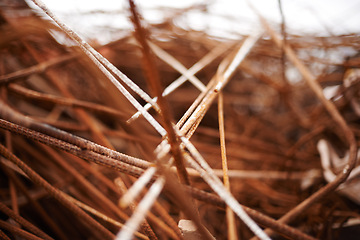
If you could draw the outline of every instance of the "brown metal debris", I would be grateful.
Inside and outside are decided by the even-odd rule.
[[[216,38],[203,33],[179,28],[169,18],[162,24],[146,25],[132,4],[136,36],[131,33],[109,44],[91,47],[59,22],[59,26],[40,18],[21,0],[5,6],[0,5],[0,194],[0,238],[11,239],[18,237],[30,239],[112,239],[117,236],[129,236],[138,239],[191,239],[188,234],[204,239],[249,239],[253,237],[281,239],[327,239],[331,236],[345,236],[348,225],[356,226],[360,217],[359,198],[351,189],[358,189],[357,167],[347,183],[347,178],[356,165],[359,137],[359,59],[358,55],[345,57],[340,53],[343,46],[358,52],[360,41],[356,35],[323,37],[286,35],[286,41],[272,27],[260,16],[265,32],[257,36],[240,36],[238,41]],[[59,44],[49,31],[65,32],[77,46],[71,47]],[[241,209],[257,225],[250,230],[242,221]],[[338,58],[335,64],[315,53],[337,54]],[[330,87],[337,87],[331,97],[325,96]],[[177,225],[178,221],[192,223],[191,227]],[[337,165],[332,165],[334,157],[343,161]],[[317,148],[319,140],[322,145],[319,155]],[[175,11],[173,16],[180,16],[182,11]],[[28,13],[15,15],[16,10]],[[252,37],[253,42],[244,50]],[[131,202],[124,205],[124,198]],[[235,199],[234,203],[225,196]]]

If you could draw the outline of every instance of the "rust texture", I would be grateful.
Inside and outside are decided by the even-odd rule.
[[[286,10],[280,8],[283,20],[280,33],[255,10],[264,31],[254,42],[242,60],[237,62],[236,57],[252,36],[241,36],[236,40],[213,37],[204,32],[183,29],[174,23],[176,18],[195,8],[202,9],[202,5],[176,11],[160,24],[149,24],[141,17],[141,8],[130,0],[126,15],[131,17],[133,28],[116,41],[101,45],[95,41],[85,43],[65,27],[41,18],[22,1],[0,4],[0,239],[114,239],[138,210],[139,203],[160,178],[165,180],[159,195],[132,234],[135,239],[184,239],[176,223],[186,218],[193,221],[204,239],[256,239],[253,233],[233,211],[234,207],[216,191],[215,174],[226,183],[220,191],[229,191],[246,213],[271,239],[344,239],[348,237],[347,224],[348,219],[359,220],[360,206],[337,190],[345,182],[355,167],[360,133],[359,75],[360,59],[357,54],[346,56],[341,50],[346,48],[356,52],[360,47],[360,41],[357,34],[325,37],[293,35],[286,32]],[[347,156],[341,168],[333,169],[337,177],[331,182],[326,181],[317,144],[320,139],[325,139],[332,147],[335,154],[341,157]],[[120,201],[152,167],[156,169],[127,207],[122,208]],[[71,46],[59,43],[54,37],[54,31],[66,35]],[[332,98],[325,96],[324,89],[338,87]],[[208,173],[207,178],[190,166],[195,163]],[[125,93],[121,93],[113,84],[114,79],[123,85]],[[139,107],[131,102],[131,97],[149,113],[139,113]],[[215,171],[209,172],[202,159]],[[134,83],[127,84],[122,74]]]

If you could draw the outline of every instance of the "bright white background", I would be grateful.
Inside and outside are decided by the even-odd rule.
[[[175,22],[183,27],[198,30],[206,30],[211,34],[218,36],[233,37],[234,33],[247,34],[260,26],[256,16],[248,6],[245,0],[215,0],[211,1],[187,0],[178,1],[172,0],[137,0],[137,4],[147,21],[152,22],[161,22],[161,18],[171,15],[172,11],[162,11],[156,10],[160,7],[185,8],[195,4],[209,3],[208,14],[204,14],[193,10]],[[282,0],[287,29],[290,33],[318,35],[334,35],[354,33],[360,33],[360,1],[356,0]],[[73,29],[88,39],[97,39],[103,43],[116,38],[120,29],[125,29],[131,27],[128,17],[127,8],[127,0],[42,0],[45,4]],[[278,5],[278,0],[251,0],[251,2],[274,26],[278,26],[280,22],[280,15]]]

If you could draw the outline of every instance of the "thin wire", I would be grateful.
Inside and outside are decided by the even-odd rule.
[[[169,54],[159,47],[153,43],[149,41],[148,40],[149,45],[154,53],[161,58],[176,70],[186,77],[198,90],[203,91],[206,89],[205,85],[193,74],[189,74],[189,70],[185,68],[182,64]]]
[[[356,164],[357,156],[357,143],[354,134],[334,104],[334,103],[325,98],[323,90],[311,72],[300,60],[290,45],[284,45],[284,50],[289,60],[292,62],[302,75],[304,79],[314,93],[324,106],[334,121],[341,130],[346,140],[349,145],[349,158],[347,163],[341,172],[337,176],[335,180],[320,189],[287,213],[277,221],[284,223],[289,222],[317,201],[324,197],[329,193],[333,191],[342,183],[347,179]],[[280,37],[270,26],[265,19],[249,1],[247,1],[248,4],[258,17],[260,21],[271,36],[272,39],[278,47],[282,47],[283,43]],[[272,233],[268,229],[267,232]]]
[[[230,48],[231,45],[226,44],[224,47],[225,43],[224,45],[220,45],[212,50],[201,59],[189,69],[186,71],[187,75],[183,74],[169,85],[169,86],[164,89],[163,94],[164,97],[168,95],[174,91],[178,88],[189,79],[186,76],[195,74],[202,69],[220,55]],[[139,111],[133,115],[128,121],[127,119],[127,123],[130,123],[136,119],[142,114]],[[147,110],[149,110],[152,106],[149,102],[143,107]],[[157,102],[157,98],[156,96],[153,100],[153,101]]]
[[[136,182],[130,187],[120,199],[119,202],[120,207],[125,208],[134,201],[134,200],[146,186],[151,180],[153,176],[156,172],[156,167],[150,167],[142,174],[140,178],[138,178]]]
[[[137,229],[140,224],[143,220],[145,218],[146,214],[152,206],[158,197],[164,187],[165,181],[164,177],[159,177],[156,181],[150,188],[148,192],[138,205],[135,211],[125,225],[117,235],[115,240],[131,240],[134,233]]]
[[[262,35],[262,32],[256,32],[248,37],[239,48],[236,52],[235,56],[230,63],[225,69],[224,71],[218,72],[217,76],[214,79],[215,83],[212,80],[209,84],[211,86],[201,102],[199,104],[194,111],[181,128],[181,133],[186,134],[191,128],[192,134],[191,132],[190,137],[200,123],[201,118],[202,119],[217,95],[228,82],[231,76],[239,65],[245,58],[248,54],[257,41]],[[211,83],[215,84],[213,85]]]
[[[58,23],[60,27],[64,29],[66,33],[78,43],[85,53],[124,95],[144,116],[155,129],[163,136],[165,136],[166,132],[156,120],[149,114],[121,84],[116,81],[115,77],[110,74],[102,64],[106,66],[115,73],[117,68],[111,69],[115,66],[112,65],[98,53],[93,49],[75,33],[55,18],[55,16],[38,0],[33,0],[33,2],[45,11],[54,21]],[[218,184],[219,178],[213,178],[214,174],[210,171],[211,169],[202,158],[193,145],[186,142],[187,147],[193,155],[196,155],[198,160],[202,166],[208,168],[210,175],[202,174],[204,178],[213,189],[221,196],[225,197],[225,201],[230,207],[231,205],[233,209],[249,228],[258,236],[262,239],[269,239],[267,236],[245,212],[237,201],[233,198],[231,194],[226,191],[223,191],[223,186]],[[234,71],[247,54],[249,50],[256,41],[252,43],[249,38],[244,43],[242,47],[223,75],[223,79],[214,87],[214,92],[220,91],[226,83]],[[162,188],[155,188],[154,186],[153,195],[149,197],[149,193],[141,202],[145,204],[142,206],[145,210],[151,206],[150,203],[145,201],[146,197],[148,196],[149,199],[156,198],[158,194],[160,194]],[[196,169],[205,172],[200,166]],[[201,113],[200,118],[204,113],[207,110],[199,112]],[[140,212],[140,204],[136,212]],[[151,103],[151,99],[144,99]],[[127,239],[125,234],[122,239]],[[134,212],[133,216],[137,216]],[[165,180],[161,178],[163,182]],[[140,220],[134,220],[135,222]],[[120,238],[122,235],[120,232]],[[122,80],[121,76],[118,75]],[[198,119],[195,120],[199,122]]]
[[[310,239],[312,240],[315,239],[285,224],[277,222],[265,215],[252,209],[248,208],[244,206],[245,210],[247,211],[250,216],[263,225],[270,227],[278,232],[282,233],[287,236],[290,236],[295,239]],[[17,134],[20,134],[26,137],[43,143],[52,146],[59,148],[68,152],[67,147],[63,146],[61,141],[57,140],[58,141],[48,140],[49,136],[47,136],[37,132],[6,121],[0,119],[0,127],[7,130]],[[195,198],[201,201],[205,201],[206,202],[220,207],[224,207],[224,200],[214,195],[192,187],[186,187],[185,185],[186,190]],[[114,166],[115,170],[123,171],[128,174],[132,176],[139,177],[141,173],[138,168],[134,168],[130,165],[124,169],[126,170],[121,170]],[[97,162],[99,158],[103,158],[105,156],[99,155],[93,158],[86,155],[77,154],[72,152],[72,154],[76,155],[82,158],[100,164],[102,163]],[[81,150],[79,147],[75,146],[74,147],[78,148],[80,153],[89,152]],[[40,137],[43,135],[44,138]]]
[[[239,203],[232,195],[232,194],[228,192],[220,181],[216,176],[212,175],[211,170],[210,172],[207,166],[205,171],[202,167],[206,164],[205,160],[201,161],[201,166],[196,162],[188,155],[186,153],[185,157],[189,164],[199,172],[202,177],[214,191],[218,194],[220,198],[224,200],[225,202],[237,215],[250,229],[254,234],[262,240],[271,240],[264,231],[252,220]]]
[[[52,196],[73,212],[88,224],[93,230],[97,229],[98,233],[103,235],[107,239],[111,239],[115,236],[111,232],[94,219],[92,218],[86,213],[81,209],[66,198],[60,190],[54,187],[44,179],[40,175],[34,171],[27,165],[13,154],[6,149],[3,145],[0,144],[0,154],[15,164],[26,173],[29,178],[35,183],[41,186]]]
[[[230,187],[230,183],[228,173],[228,165],[226,151],[225,139],[224,114],[224,108],[223,110],[224,103],[223,96],[222,92],[221,92],[218,97],[218,110],[219,132],[220,138],[221,156],[222,160],[223,176],[223,180],[225,188],[230,192],[231,192]],[[226,209],[226,214],[228,226],[228,239],[231,240],[236,240],[237,238],[236,225],[234,215],[234,213],[228,205]]]
[[[114,85],[128,100],[147,120],[158,132],[162,136],[166,136],[166,131],[141,105],[117,80],[108,70],[109,69],[125,83],[135,92],[146,101],[150,103],[154,106],[157,106],[147,94],[143,91],[134,83],[103,57],[84,40],[76,33],[68,27],[53,14],[46,6],[42,1],[38,0],[32,0],[35,4],[43,10],[49,17],[53,19],[68,36],[76,42],[81,49],[93,62],[100,70]]]

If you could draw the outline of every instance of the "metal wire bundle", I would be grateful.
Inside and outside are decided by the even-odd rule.
[[[293,239],[312,239],[326,236],[328,231],[336,231],[335,224],[357,215],[354,205],[335,194],[335,190],[348,176],[355,165],[357,148],[357,117],[354,102],[356,98],[356,80],[350,88],[342,84],[343,75],[334,74],[358,65],[346,60],[337,65],[310,54],[316,50],[327,53],[340,47],[358,48],[359,42],[355,35],[323,38],[278,35],[260,14],[264,31],[234,40],[215,39],[203,33],[181,29],[172,24],[171,19],[159,25],[146,25],[133,1],[129,1],[129,9],[135,32],[105,46],[92,46],[64,24],[41,1],[33,0],[58,26],[34,16],[31,10],[28,16],[14,18],[6,12],[1,12],[1,70],[0,82],[2,86],[0,116],[2,188],[0,210],[3,214],[0,224],[1,235],[5,240],[15,236],[32,239],[70,238],[123,239],[187,239],[178,223],[181,219],[190,219],[203,239],[246,239],[254,236],[263,239],[282,236]],[[324,137],[335,144],[339,151],[349,150],[348,162],[332,183],[326,184],[321,175],[321,167],[316,147],[317,140]],[[60,45],[49,32],[65,34],[75,47]],[[324,96],[323,87],[336,84],[340,89],[335,97],[329,99]],[[296,71],[302,81],[292,82],[286,78],[285,70]],[[332,216],[332,224],[323,224],[328,216]],[[299,59],[298,54],[308,53],[307,59]]]

